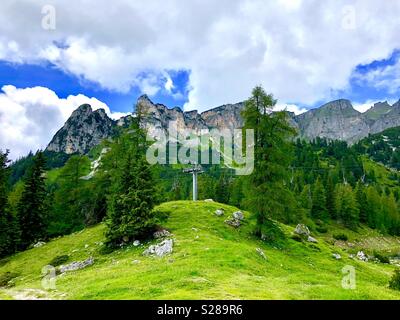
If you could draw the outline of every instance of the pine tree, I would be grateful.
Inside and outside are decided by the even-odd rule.
[[[336,218],[335,201],[335,185],[332,174],[330,173],[329,173],[326,184],[326,208],[329,215],[331,219],[335,219]]]
[[[350,185],[346,184],[338,184],[336,190],[336,210],[338,217],[343,223],[347,227],[352,229],[356,229],[358,225],[359,221],[359,210],[357,201],[354,193]]]
[[[221,174],[216,184],[215,189],[215,197],[216,201],[221,203],[225,203],[227,204],[229,200],[229,182],[224,173],[222,174]]]
[[[8,205],[7,190],[7,183],[9,175],[8,161],[8,150],[4,154],[0,149],[0,258],[11,254],[15,252],[16,248],[17,234],[17,226],[15,218],[10,209]]]
[[[359,209],[359,214],[360,222],[363,223],[367,223],[368,221],[368,208],[367,197],[364,190],[363,184],[360,182],[358,182],[356,187],[355,194]]]
[[[253,129],[255,134],[254,159],[254,170],[250,177],[249,187],[246,191],[246,198],[245,202],[250,210],[256,214],[256,234],[272,239],[279,235],[278,231],[276,235],[271,218],[286,220],[292,215],[297,213],[293,195],[287,186],[288,178],[288,168],[292,160],[292,145],[289,139],[295,134],[295,130],[291,127],[288,121],[286,112],[271,112],[276,103],[272,95],[268,95],[261,86],[257,86],[252,90],[252,95],[245,103],[245,108],[242,114],[245,122],[245,129]]]
[[[312,194],[310,185],[305,185],[301,193],[300,192],[299,200],[301,207],[305,209],[306,211],[306,215],[309,216],[311,215],[312,203]]]
[[[145,132],[139,127],[140,118],[136,118],[129,131],[122,135],[120,143],[129,142],[127,148],[122,148],[126,153],[119,155],[123,158],[121,167],[116,170],[117,177],[114,183],[114,188],[109,201],[109,205],[106,222],[107,227],[106,234],[107,244],[112,247],[131,240],[146,237],[154,227],[156,222],[154,208],[156,201],[155,184],[151,168],[145,157],[146,141]]]
[[[312,194],[312,200],[311,217],[314,219],[323,220],[323,221],[327,220],[328,216],[326,205],[326,199],[325,190],[320,178],[319,177],[313,187]]]
[[[43,154],[40,150],[35,156],[32,165],[27,174],[24,185],[24,189],[22,193],[21,198],[17,206],[17,214],[20,231],[20,241],[19,245],[21,249],[25,249],[35,242],[46,238],[46,220],[47,216],[46,199],[45,176],[44,178],[45,160]]]

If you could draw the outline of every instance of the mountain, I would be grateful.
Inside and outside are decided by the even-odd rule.
[[[343,140],[352,144],[371,134],[378,133],[388,128],[400,126],[400,101],[391,106],[386,102],[377,103],[364,114],[354,109],[350,101],[345,99],[340,99],[325,104],[318,108],[310,110],[300,115],[288,112],[290,122],[298,131],[300,137],[307,139],[314,139],[318,137],[324,137],[333,140]],[[165,131],[170,127],[178,132],[189,129],[198,131],[202,129],[231,129],[240,128],[244,125],[241,113],[244,107],[244,102],[223,105],[200,113],[195,110],[186,112],[177,107],[169,108],[162,104],[153,103],[146,94],[138,99],[136,107],[142,111],[144,115],[142,125],[154,136],[158,130]],[[64,125],[56,134],[48,146],[47,150],[70,154],[75,153],[86,153],[103,139],[111,137],[116,127],[121,126],[125,127],[129,126],[131,115],[122,118],[117,121],[110,119],[102,109],[93,111],[89,105],[82,105],[74,112]]]
[[[103,109],[99,109],[94,112],[89,104],[84,104],[74,111],[62,128],[57,132],[47,147],[46,151],[63,152],[68,154],[79,153],[83,154],[89,152],[91,148],[99,144],[102,140],[111,136],[116,123],[111,119],[107,115]]]

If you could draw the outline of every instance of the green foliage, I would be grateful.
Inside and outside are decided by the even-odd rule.
[[[347,184],[343,185],[337,185],[335,192],[336,202],[336,210],[338,218],[342,221],[345,226],[349,228],[354,229],[358,226],[359,220],[359,209],[357,201],[351,186]]]
[[[400,269],[396,269],[389,283],[389,287],[394,290],[400,290]]]
[[[377,251],[373,251],[375,252],[373,254],[375,258],[379,260],[379,262],[387,264],[390,264],[390,260],[388,256],[381,253]]]
[[[347,235],[342,233],[337,233],[339,234],[334,234],[333,237],[334,239],[344,241],[348,241],[348,237]]]
[[[19,276],[19,274],[14,272],[6,272],[0,275],[0,288],[3,287],[9,287],[14,285],[11,282],[13,279]]]
[[[270,230],[269,226],[271,218],[280,219],[287,222],[295,220],[293,216],[297,213],[296,209],[297,205],[295,198],[285,183],[288,176],[288,168],[292,159],[292,146],[289,140],[295,133],[294,129],[290,126],[285,112],[271,112],[276,103],[276,101],[271,94],[266,94],[263,88],[259,86],[252,90],[252,95],[245,103],[245,108],[242,114],[245,124],[245,129],[253,129],[255,137],[254,156],[254,170],[248,179],[250,180],[249,187],[245,194],[245,201],[246,207],[255,212],[257,221],[256,232],[259,235],[263,234],[263,228]]]
[[[68,261],[69,260],[69,256],[67,255],[60,255],[55,257],[47,264],[55,267],[62,265]]]
[[[45,160],[42,152],[38,152],[34,158],[33,163],[28,172],[24,184],[24,188],[19,202],[17,206],[17,215],[20,233],[19,243],[20,249],[26,249],[32,244],[38,241],[46,238],[46,222],[47,218],[46,193],[44,172],[45,166]]]
[[[326,206],[326,199],[325,190],[321,180],[318,178],[316,182],[313,187],[312,194],[312,198],[311,217],[314,219],[328,220],[328,212]]]
[[[18,230],[15,218],[8,203],[8,197],[7,199],[8,189],[8,176],[9,172],[8,163],[8,154],[7,150],[4,154],[0,149],[0,258],[8,255],[13,253],[16,249],[16,245]]]
[[[107,228],[106,232],[107,244],[112,247],[140,238],[144,238],[148,236],[150,231],[154,229],[156,222],[154,207],[156,203],[155,186],[152,170],[145,157],[146,144],[146,139],[145,132],[139,127],[139,120],[137,117],[129,130],[118,138],[115,141],[111,146],[111,152],[109,156],[120,159],[112,171],[115,176],[113,183],[112,192],[108,204],[108,209],[106,222]]]

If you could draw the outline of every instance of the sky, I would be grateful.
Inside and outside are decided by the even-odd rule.
[[[396,102],[399,98],[400,76],[400,1],[348,0],[278,0],[274,1],[254,0],[196,0],[188,1],[168,0],[162,1],[116,0],[111,2],[104,0],[69,1],[61,0],[2,0],[0,4],[0,149],[10,149],[12,160],[24,155],[31,150],[43,149],[76,107],[83,103],[90,103],[94,109],[104,108],[110,117],[117,118],[132,111],[138,97],[145,93],[154,101],[171,107],[178,106],[185,110],[204,110],[224,104],[242,101],[249,97],[252,88],[259,83],[278,99],[278,108],[300,113],[338,98],[350,99],[357,110],[364,111],[378,101]]]

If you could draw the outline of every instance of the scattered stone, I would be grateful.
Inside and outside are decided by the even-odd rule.
[[[307,237],[310,236],[310,232],[307,226],[303,224],[298,224],[295,229],[294,232],[297,234],[307,236]]]
[[[231,226],[236,228],[240,227],[241,223],[241,221],[236,219],[227,219],[226,221],[225,219],[225,223]]]
[[[337,253],[333,253],[332,256],[334,258],[337,260],[340,260],[341,259],[341,255]]]
[[[266,260],[267,258],[265,254],[261,248],[256,248],[256,252],[262,257]]]
[[[133,243],[134,244],[132,245],[136,247],[140,245],[140,241],[139,240],[135,240]]]
[[[355,257],[355,255],[354,254],[350,254],[349,257],[349,258],[354,259]]]
[[[308,236],[308,237],[307,241],[310,242],[314,243],[318,243],[318,241],[314,238],[312,236]]]
[[[192,231],[198,232],[199,230],[196,228],[192,227]]]
[[[232,216],[234,219],[242,221],[244,218],[244,216],[242,212],[241,211],[237,211],[233,213]]]
[[[173,241],[172,239],[168,239],[161,242],[161,243],[156,245],[152,245],[142,253],[145,255],[155,255],[159,257],[162,257],[168,254],[172,253],[173,249]]]
[[[94,258],[92,257],[90,257],[84,261],[81,261],[73,262],[69,264],[64,266],[60,266],[60,272],[63,273],[71,271],[79,270],[87,267],[93,264],[94,262]]]
[[[214,202],[214,200],[212,199],[205,199],[204,202]]]
[[[36,245],[35,243],[33,247],[36,248],[42,247],[42,246],[46,244],[45,242],[41,241],[37,242]]]
[[[368,258],[364,252],[363,251],[359,251],[357,254],[357,258],[362,261],[368,262]]]
[[[153,233],[153,237],[156,239],[158,239],[168,237],[172,236],[171,235],[171,234],[168,230],[164,229],[157,231]]]
[[[132,263],[135,264],[139,264],[140,262],[140,260],[133,260]]]
[[[87,244],[85,244],[85,249],[89,248],[89,245]]]
[[[224,215],[224,209],[220,208],[221,209],[217,209],[215,212],[216,217],[217,216],[221,216]]]
[[[195,239],[199,239],[199,238],[198,234],[195,238]]]

